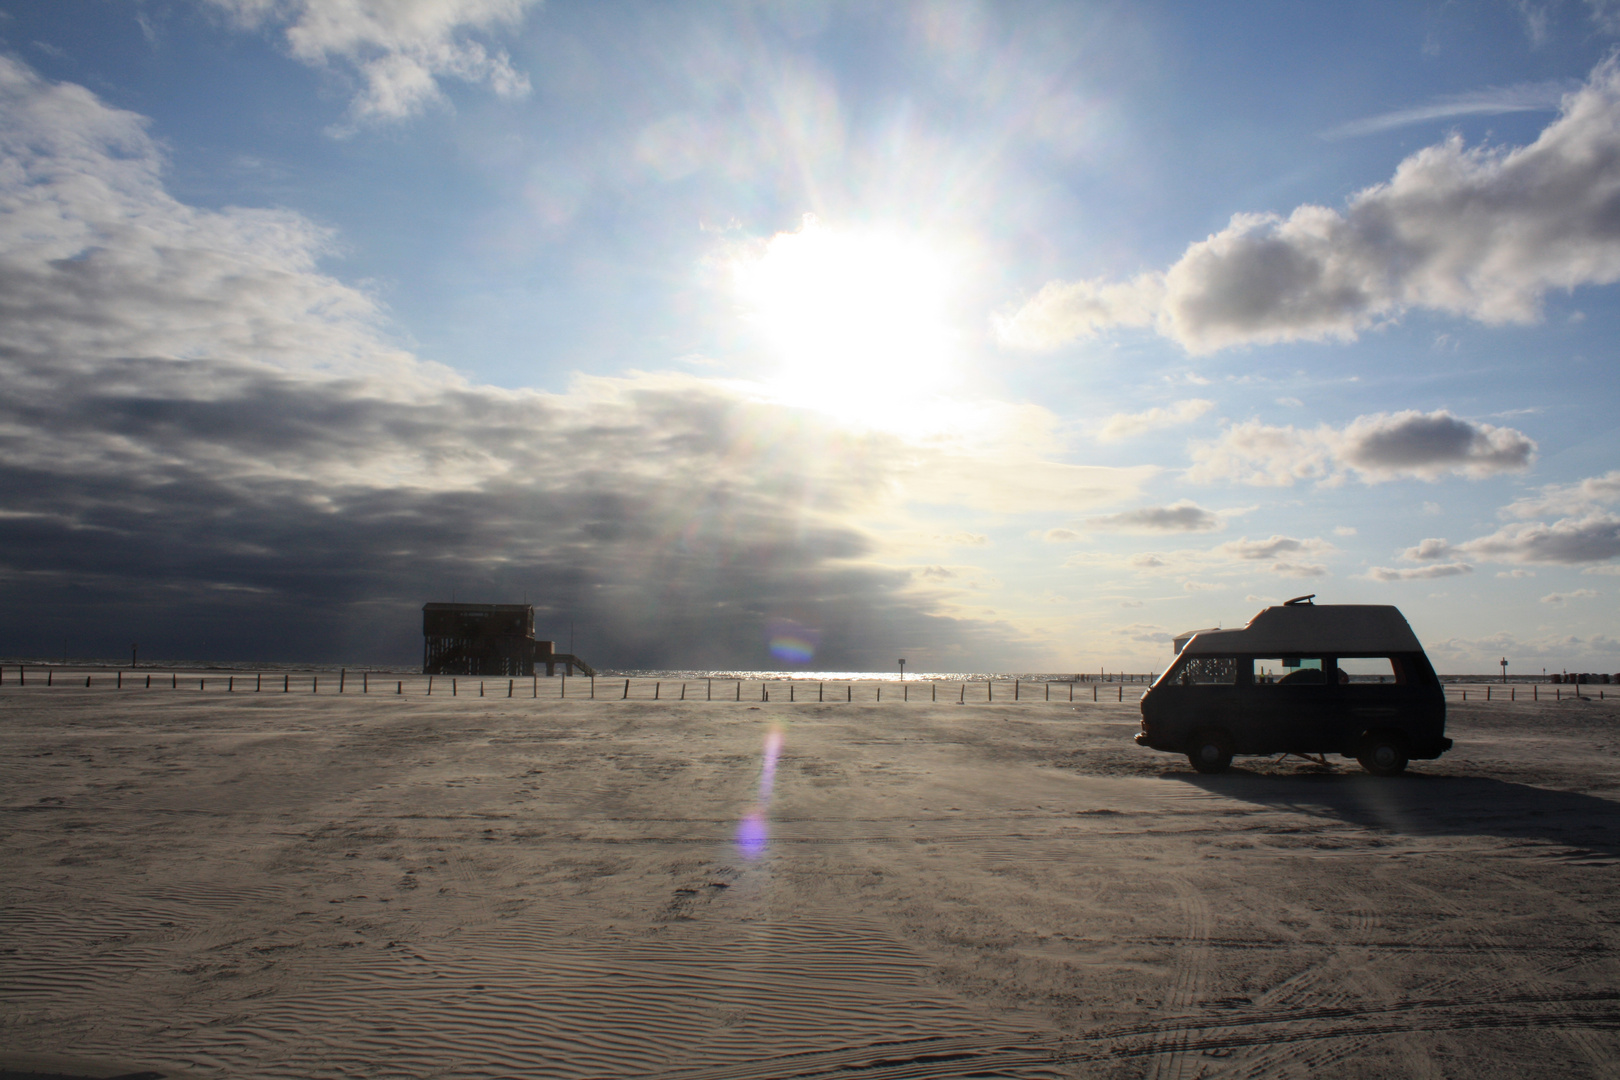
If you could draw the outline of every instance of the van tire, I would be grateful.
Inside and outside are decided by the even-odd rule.
[[[1231,739],[1225,732],[1217,730],[1198,731],[1189,741],[1187,755],[1191,764],[1199,773],[1216,774],[1224,772],[1229,768],[1233,756]]]
[[[1378,776],[1394,776],[1404,772],[1409,760],[1409,751],[1405,740],[1398,735],[1385,732],[1371,732],[1363,738],[1356,757],[1366,772]]]

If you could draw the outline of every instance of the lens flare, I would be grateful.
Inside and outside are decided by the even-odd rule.
[[[788,619],[775,619],[768,626],[768,646],[773,658],[785,664],[806,665],[813,659],[819,643],[819,632]]]
[[[741,855],[752,860],[765,852],[769,836],[768,819],[769,804],[774,786],[777,762],[785,741],[784,733],[780,727],[774,726],[765,733],[762,754],[762,764],[755,807],[740,821],[737,832],[737,842]]]

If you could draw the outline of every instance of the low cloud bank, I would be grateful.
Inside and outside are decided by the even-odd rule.
[[[782,618],[820,631],[816,666],[867,669],[899,648],[921,666],[972,668],[1008,663],[1027,640],[1004,624],[951,617],[947,595],[903,565],[885,564],[881,538],[860,523],[906,499],[910,478],[945,471],[951,451],[846,430],[712,382],[677,375],[582,380],[567,395],[480,387],[389,346],[371,297],[317,270],[330,237],[295,213],[199,209],[174,201],[161,184],[163,158],[139,116],[109,108],[80,86],[46,83],[20,63],[0,58],[0,411],[0,653],[121,656],[137,640],[143,656],[411,662],[419,653],[419,605],[426,600],[534,601],[541,636],[567,637],[594,663],[627,667],[769,666],[768,627]],[[1039,494],[1080,512],[1132,488],[1124,474],[1044,463]]]
[[[1352,340],[1366,329],[1416,308],[1459,315],[1490,324],[1534,322],[1548,291],[1620,281],[1620,62],[1612,58],[1597,67],[1582,88],[1563,97],[1559,116],[1531,145],[1515,148],[1467,147],[1457,135],[1401,161],[1392,179],[1357,193],[1342,210],[1304,204],[1288,215],[1236,214],[1226,229],[1190,246],[1172,267],[1123,282],[1102,279],[1050,283],[997,326],[1002,340],[1013,347],[1051,348],[1114,328],[1150,326],[1194,354],[1230,347],[1295,341]]]

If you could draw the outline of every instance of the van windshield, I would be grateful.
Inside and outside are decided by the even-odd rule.
[[[1186,656],[1170,673],[1170,682],[1179,685],[1236,685],[1237,662],[1235,657]]]

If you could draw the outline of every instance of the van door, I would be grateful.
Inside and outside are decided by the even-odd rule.
[[[1255,746],[1245,753],[1318,753],[1338,749],[1339,699],[1335,669],[1329,656],[1256,657],[1252,659],[1251,683],[1246,696],[1243,727]]]

